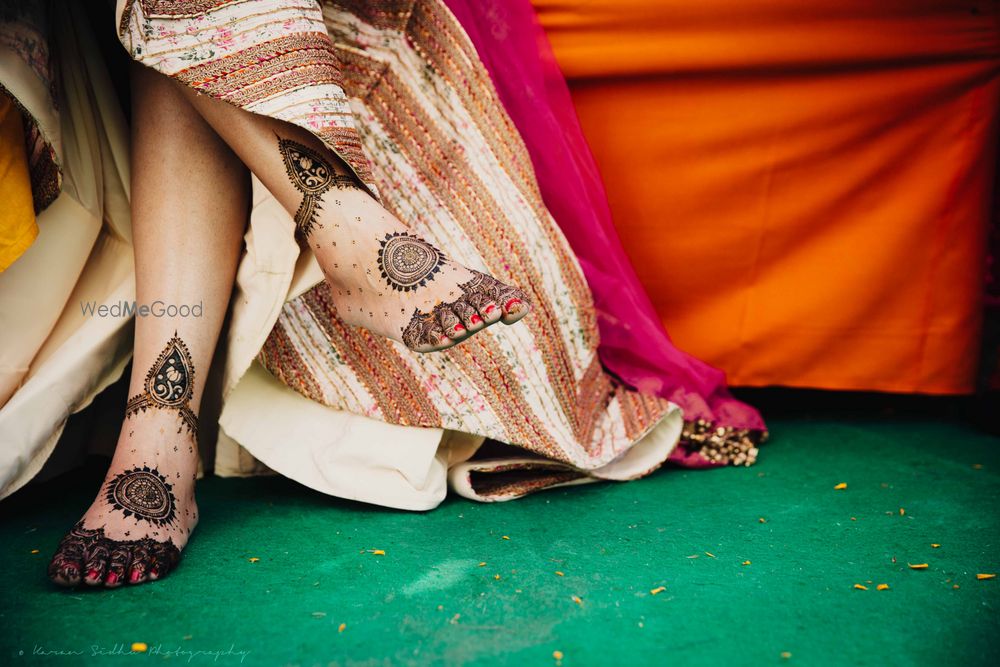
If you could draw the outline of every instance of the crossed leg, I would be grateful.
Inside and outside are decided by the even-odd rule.
[[[115,586],[160,578],[175,566],[199,517],[193,491],[197,465],[197,415],[205,380],[230,297],[247,213],[249,167],[294,217],[300,234],[313,247],[345,321],[397,340],[420,353],[444,349],[497,322],[512,324],[529,313],[529,300],[521,290],[449,260],[441,250],[410,232],[357,183],[344,164],[308,131],[195,94],[163,76],[133,64],[133,137],[132,218],[135,243],[137,304],[201,305],[201,317],[137,317],[129,403],[111,467],[96,499],[75,527],[64,537],[50,563],[48,576],[59,585]]]
[[[399,341],[419,352],[442,350],[495,323],[512,324],[528,314],[530,306],[524,291],[450,260],[442,250],[408,231],[405,225],[373,199],[352,176],[345,164],[308,131],[284,122],[251,113],[185,88],[183,94],[295,219],[299,234],[310,244],[333,292],[339,315],[349,323]]]
[[[201,315],[136,317],[133,364],[126,415],[108,474],[93,504],[62,541],[49,566],[49,578],[61,585],[115,586],[160,578],[176,565],[198,518],[194,489],[197,466],[197,415],[208,369],[229,302],[248,212],[249,176],[244,166],[167,78],[138,65],[133,65],[132,208],[137,305],[151,305],[157,314],[171,306],[201,306]]]

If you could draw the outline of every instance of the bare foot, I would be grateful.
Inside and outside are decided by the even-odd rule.
[[[183,344],[173,348],[174,338],[146,379],[151,392],[140,394],[131,400],[111,465],[97,497],[82,518],[62,540],[48,567],[49,578],[57,584],[70,587],[80,585],[115,587],[162,578],[178,564],[181,552],[199,519],[194,493],[197,462],[195,417],[188,407],[193,376],[189,357]]]
[[[176,414],[153,410],[126,421],[116,453],[97,497],[81,520],[62,540],[49,566],[49,576],[55,583],[65,586],[88,585],[114,587],[127,583],[134,584],[163,577],[178,564],[180,554],[199,519],[194,493],[196,451],[192,434],[185,431],[178,433]]]
[[[531,310],[525,292],[450,260],[445,253],[427,241],[408,232],[406,227],[356,184],[352,177],[338,173],[318,152],[294,141],[278,138],[288,177],[304,197],[295,215],[298,228],[311,245],[335,296],[338,312],[345,321],[396,340],[421,353],[446,349],[497,322],[513,325]]]

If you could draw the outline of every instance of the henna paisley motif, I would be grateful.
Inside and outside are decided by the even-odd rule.
[[[361,189],[353,176],[338,174],[329,163],[319,152],[294,141],[278,137],[279,150],[282,156],[287,175],[294,186],[304,195],[294,217],[297,228],[303,236],[308,236],[318,223],[317,216],[321,209],[322,195],[332,188],[343,189],[352,188]]]
[[[194,385],[194,367],[188,348],[175,332],[156,361],[147,373],[143,393],[130,398],[126,407],[126,419],[147,409],[176,409],[189,432],[196,435],[197,429],[197,418],[190,407]]]
[[[380,243],[378,254],[378,262],[382,277],[391,288],[397,291],[407,292],[425,286],[441,268],[446,260],[445,256],[438,249],[428,242],[416,236],[403,232],[397,232],[386,235]]]
[[[125,517],[133,516],[138,520],[144,520],[152,524],[162,526],[173,523],[176,517],[176,500],[172,491],[172,485],[154,468],[145,466],[120,473],[108,483],[106,491],[106,500],[115,510],[122,511]]]

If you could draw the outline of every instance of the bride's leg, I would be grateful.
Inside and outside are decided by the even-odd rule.
[[[133,65],[132,224],[135,251],[137,305],[153,306],[153,313],[136,318],[133,368],[125,419],[106,480],[89,510],[62,542],[49,567],[49,576],[57,583],[70,586],[80,583],[113,586],[163,577],[176,563],[199,517],[193,490],[197,466],[196,419],[206,376],[229,301],[247,215],[250,179],[245,167],[166,78],[140,66]],[[168,306],[197,306],[201,309],[185,315],[158,314]]]
[[[443,349],[498,321],[511,325],[528,313],[529,305],[524,292],[448,259],[447,252],[416,236],[361,188],[343,163],[306,129],[251,113],[184,88],[184,93],[200,113],[295,218],[299,233],[309,242],[331,286],[340,316],[346,321],[400,341],[416,351],[425,352]]]

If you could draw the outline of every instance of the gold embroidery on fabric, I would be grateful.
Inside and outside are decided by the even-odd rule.
[[[138,0],[143,10],[143,14],[148,17],[191,18],[229,6],[243,3],[248,0]]]
[[[27,150],[30,186],[32,193],[34,210],[37,215],[51,204],[61,193],[62,172],[56,158],[55,150],[45,139],[35,118],[21,102],[4,86],[0,83],[0,94],[9,98],[11,102],[20,112],[25,129],[25,142]]]
[[[758,445],[766,441],[768,435],[766,431],[717,426],[708,420],[699,419],[685,422],[679,445],[690,451],[697,452],[713,463],[737,466],[750,466],[755,462],[758,454]]]
[[[359,328],[346,326],[337,316],[330,289],[327,285],[320,285],[304,295],[303,301],[317,323],[322,327],[334,349],[341,353],[350,367],[355,370],[368,392],[377,403],[385,420],[403,425],[437,427],[441,426],[441,416],[423,388],[419,379],[387,340]]]

